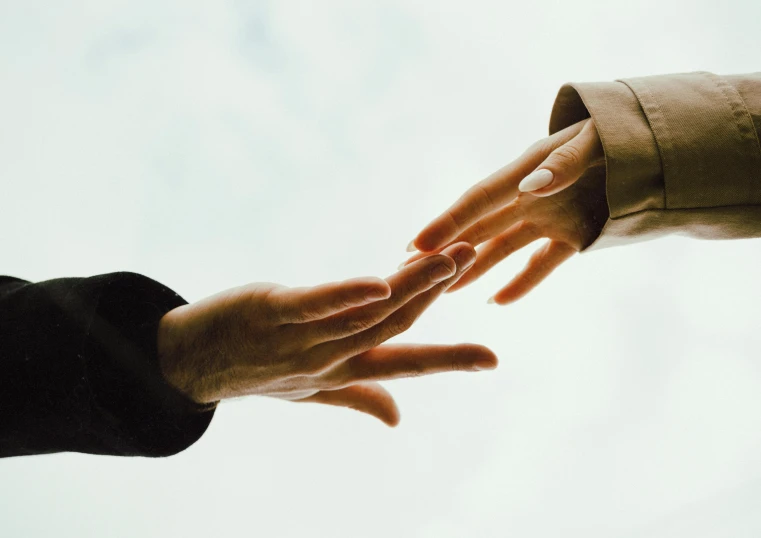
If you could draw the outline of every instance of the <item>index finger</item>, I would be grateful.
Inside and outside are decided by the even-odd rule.
[[[268,299],[278,312],[282,322],[287,323],[304,323],[323,318],[351,308],[386,299],[391,295],[391,288],[385,280],[375,277],[361,277],[339,282],[333,282],[316,286],[311,288],[281,288],[274,290],[269,294]]]
[[[560,131],[532,146],[517,159],[468,189],[456,202],[424,228],[408,246],[408,251],[415,249],[425,252],[434,251],[446,245],[462,233],[472,224],[516,197],[519,192],[518,185],[523,178],[536,169],[555,148],[571,139],[581,131],[584,122],[580,122]]]
[[[408,252],[415,249],[425,252],[434,251],[449,243],[477,220],[486,215],[517,195],[519,181],[526,173],[521,173],[525,165],[517,161],[504,167],[470,188],[451,206],[426,226],[409,245]]]

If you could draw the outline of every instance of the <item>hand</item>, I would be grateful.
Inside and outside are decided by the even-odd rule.
[[[253,284],[229,290],[171,311],[162,318],[159,330],[159,353],[162,369],[168,381],[195,401],[201,403],[246,395],[261,395],[296,401],[321,403],[349,407],[375,416],[390,425],[398,424],[399,414],[393,399],[376,381],[458,370],[469,371],[495,368],[498,361],[491,351],[481,346],[464,344],[451,346],[397,345],[379,346],[382,342],[405,331],[427,307],[473,264],[476,251],[469,245],[460,242],[410,265],[387,279],[361,278],[309,288],[291,288],[269,283]]]
[[[495,265],[516,251],[541,238],[549,238],[548,242],[534,253],[525,268],[488,301],[504,305],[521,298],[540,283],[556,268],[586,246],[597,236],[606,218],[604,153],[601,142],[593,121],[586,119],[534,144],[516,160],[470,188],[457,202],[423,229],[409,245],[408,251],[421,250],[405,263],[410,263],[457,242],[466,242],[476,246],[483,243],[477,254],[477,260],[473,268],[447,291],[455,291],[476,280]]]

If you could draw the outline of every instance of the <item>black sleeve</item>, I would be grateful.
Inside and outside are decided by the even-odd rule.
[[[121,272],[85,278],[65,278],[33,283],[10,277],[0,277],[0,457],[72,451],[95,454],[156,457],[173,455],[187,448],[202,436],[212,419],[214,407],[197,405],[166,383],[159,369],[157,353],[157,333],[159,321],[165,313],[187,302],[170,289],[146,277],[132,273]]]

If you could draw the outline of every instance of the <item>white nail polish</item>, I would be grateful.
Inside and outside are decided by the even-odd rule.
[[[519,190],[522,192],[531,192],[547,186],[553,181],[554,177],[552,171],[545,169],[539,169],[541,170],[536,170],[524,178],[519,185]]]
[[[495,297],[491,297],[487,300],[487,304],[495,304],[496,302],[494,298]]]
[[[417,249],[414,245],[414,240],[410,242],[406,248],[406,251],[409,252],[413,252],[417,251]]]

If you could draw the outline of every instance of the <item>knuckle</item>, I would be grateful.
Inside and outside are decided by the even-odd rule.
[[[553,153],[553,158],[554,162],[561,166],[574,169],[580,166],[583,160],[581,152],[578,148],[570,144],[566,144],[557,149]]]
[[[486,188],[479,184],[475,184],[468,190],[466,195],[473,210],[479,212],[490,209],[494,205],[492,197]]]
[[[528,239],[535,238],[541,235],[539,227],[534,223],[528,220],[524,220],[517,223],[506,233],[502,236],[503,242],[508,243],[516,242],[523,243]]]
[[[268,317],[277,322],[279,322],[286,318],[286,311],[284,303],[278,292],[278,288],[273,287],[263,292],[262,298],[267,310]]]
[[[300,375],[306,375],[308,376],[317,375],[322,372],[325,367],[324,363],[314,358],[306,358],[306,359],[298,361],[294,364],[293,370]]]
[[[387,333],[391,336],[399,335],[407,330],[413,325],[414,319],[410,316],[397,316],[389,320],[387,328]]]
[[[553,140],[549,137],[545,137],[538,140],[529,146],[526,152],[528,155],[533,156],[543,155],[549,152],[553,149]]]
[[[374,325],[374,319],[367,317],[354,317],[349,319],[345,319],[340,322],[341,327],[340,328],[349,333],[356,333],[364,331],[370,328]]]
[[[348,384],[368,379],[372,376],[373,372],[367,365],[357,361],[348,361],[345,367],[339,376],[341,378],[341,382]]]
[[[457,352],[452,352],[450,359],[450,370],[454,372],[455,371],[461,371],[465,370],[470,369],[470,365],[465,361],[463,359]]]
[[[292,317],[294,321],[299,322],[305,322],[316,319],[320,317],[320,310],[313,305],[302,305],[292,313]]]
[[[408,364],[405,373],[407,377],[420,377],[426,374],[426,367],[421,363],[416,361]]]
[[[539,228],[536,224],[528,220],[524,220],[519,223],[517,229],[519,232],[524,233],[528,235],[535,235],[539,233]]]
[[[392,302],[389,306],[394,308],[398,308],[408,300],[430,286],[431,278],[431,270],[436,264],[436,260],[426,261],[426,266],[421,266],[417,273],[407,280],[401,285]]]
[[[513,253],[517,250],[510,238],[503,238],[500,242],[497,249],[496,248],[496,253],[500,256],[504,256],[509,255]]]
[[[458,231],[462,229],[462,225],[460,220],[452,209],[448,209],[444,212],[450,220],[456,230]]]
[[[465,235],[462,240],[468,242],[472,244],[478,244],[484,241],[488,236],[488,231],[483,222],[479,221],[473,224],[466,237]]]
[[[356,302],[354,294],[347,290],[342,290],[338,295],[335,301],[335,306],[341,310],[345,310],[354,306],[356,306]]]
[[[319,332],[325,336],[332,338],[338,335],[346,335],[359,333],[371,327],[372,325],[371,321],[365,317],[359,318],[344,316],[337,316],[323,320],[323,325]]]

